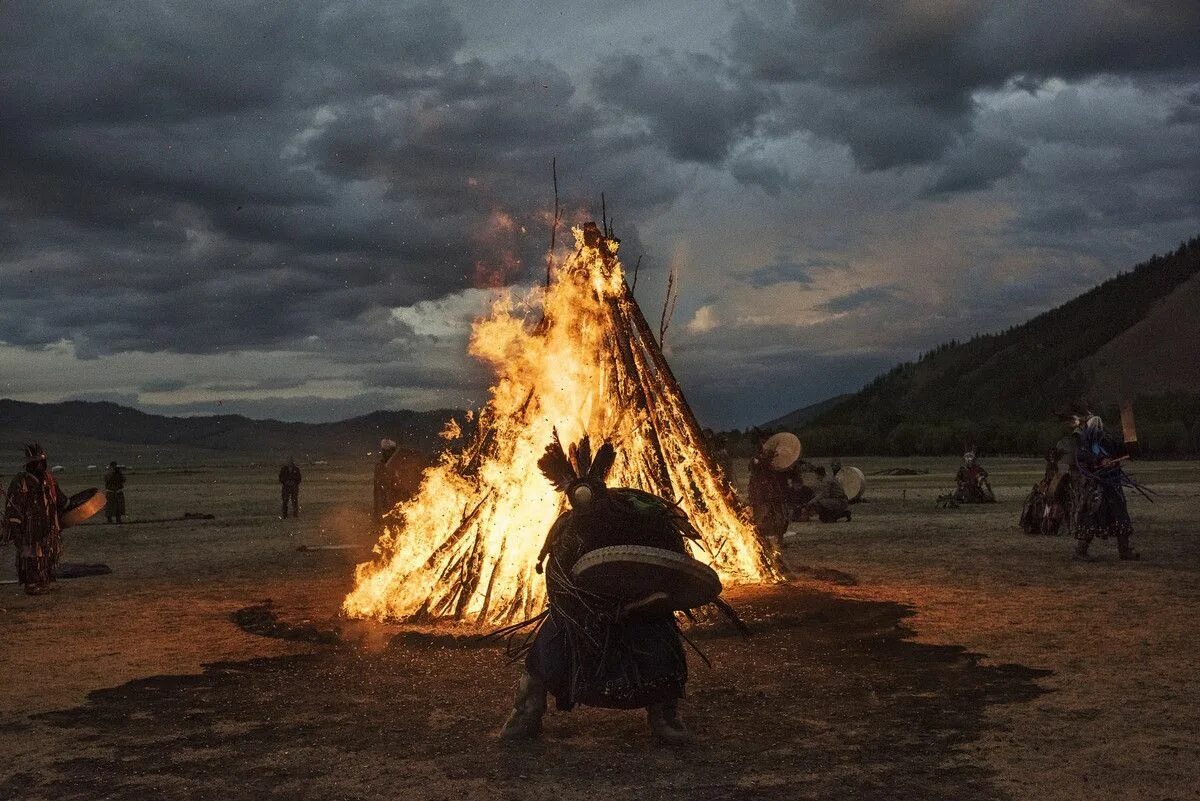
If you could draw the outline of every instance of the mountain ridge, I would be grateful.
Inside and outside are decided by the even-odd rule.
[[[813,441],[828,441],[832,450],[849,441],[859,450],[897,452],[918,441],[929,452],[945,452],[975,438],[1011,452],[1033,452],[1052,427],[1054,411],[1081,397],[1110,417],[1121,400],[1134,400],[1139,420],[1164,429],[1153,437],[1171,453],[1200,451],[1200,359],[1195,355],[1200,332],[1200,236],[1181,243],[1174,251],[1154,257],[1019,325],[959,342],[952,340],[875,378],[861,390],[826,408],[803,425]]]
[[[377,449],[380,438],[389,437],[414,450],[433,452],[442,443],[439,436],[447,421],[462,411],[450,409],[425,411],[381,410],[331,423],[288,422],[270,419],[259,420],[235,414],[179,417],[153,414],[107,401],[68,401],[44,404],[0,398],[0,447],[11,448],[33,437],[49,447],[54,441],[88,443],[88,452],[104,447],[124,453],[141,448],[164,452],[174,449],[220,456],[256,454],[266,459],[278,459],[291,455],[317,457],[359,456]]]

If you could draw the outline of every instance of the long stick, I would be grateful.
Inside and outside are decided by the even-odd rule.
[[[556,157],[552,157],[552,175],[554,194],[554,214],[551,233],[550,244],[547,256],[547,261],[545,285],[548,291],[551,281],[554,253],[556,242],[556,234],[560,219],[560,209],[556,167]]]
[[[663,304],[660,325],[658,345],[661,349],[665,344],[665,335],[674,313],[675,306],[678,296],[678,291],[676,287],[676,279],[677,273],[675,267],[672,267],[668,275],[667,289]]]
[[[635,328],[641,337],[658,373],[669,392],[678,397],[685,419],[685,423],[709,470],[715,475],[720,475],[719,468],[692,410],[657,343],[640,307],[630,292],[626,291],[621,299],[622,306],[626,308]],[[741,509],[741,503],[734,497],[730,501],[737,509]]]

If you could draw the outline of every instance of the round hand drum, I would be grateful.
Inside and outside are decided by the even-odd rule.
[[[851,466],[842,468],[838,473],[836,478],[843,488],[849,501],[853,502],[861,499],[865,491],[866,485],[865,477],[863,473],[859,468]]]
[[[61,515],[60,520],[62,528],[67,528],[83,522],[103,510],[106,504],[105,493],[95,488],[91,488],[75,494],[70,497],[67,508]]]
[[[768,438],[763,444],[763,449],[773,453],[771,464],[772,469],[779,471],[785,470],[793,466],[802,454],[802,443],[796,435],[789,432],[780,432]]]
[[[646,546],[622,545],[600,548],[589,552],[578,560],[572,570],[573,577],[583,589],[596,594],[627,602],[636,602],[658,593],[664,594],[661,605],[673,611],[691,609],[713,602],[722,590],[720,578],[712,568],[689,556],[672,551]]]

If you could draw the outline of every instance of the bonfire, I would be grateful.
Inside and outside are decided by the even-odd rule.
[[[545,606],[545,584],[535,567],[546,533],[562,509],[562,495],[541,475],[536,462],[556,433],[565,444],[590,436],[593,442],[612,441],[620,454],[608,484],[639,488],[676,501],[703,535],[692,556],[713,566],[727,585],[764,582],[777,577],[731,487],[712,457],[696,421],[628,285],[617,255],[618,242],[590,223],[574,230],[575,250],[556,264],[547,286],[521,298],[505,293],[473,327],[469,351],[495,369],[496,380],[467,437],[453,421],[446,433],[455,442],[425,474],[417,495],[394,509],[375,549],[376,560],[358,566],[355,587],[344,601],[344,613],[353,617],[414,621],[454,620],[477,627],[515,622],[540,612]]]

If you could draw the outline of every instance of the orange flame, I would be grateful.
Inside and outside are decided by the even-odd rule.
[[[458,452],[448,450],[426,474],[415,498],[397,505],[375,550],[378,559],[358,566],[355,586],[342,605],[348,616],[408,620],[454,619],[477,625],[509,623],[535,614],[545,606],[545,587],[534,566],[548,529],[564,506],[562,497],[541,474],[536,464],[556,428],[565,444],[589,434],[594,441],[611,440],[620,453],[609,478],[609,485],[637,487],[677,501],[704,537],[692,555],[714,567],[727,584],[760,582],[777,578],[750,524],[730,499],[729,488],[711,461],[694,420],[625,283],[614,240],[590,236],[575,227],[576,251],[559,266],[548,291],[535,290],[524,300],[502,295],[487,317],[475,321],[469,351],[493,366],[498,376],[473,438]],[[539,304],[544,314],[539,323],[535,312]]]

